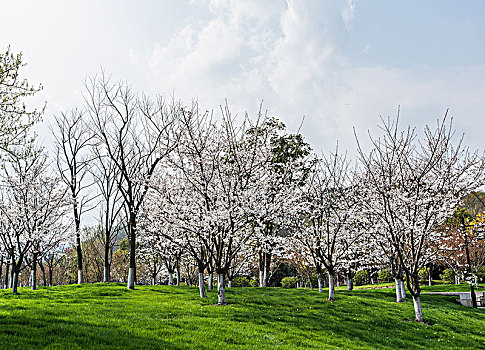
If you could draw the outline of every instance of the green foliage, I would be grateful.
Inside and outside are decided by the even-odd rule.
[[[418,275],[419,281],[423,282],[428,281],[429,276],[428,275],[428,270],[426,268],[422,268],[418,271]]]
[[[27,288],[19,288],[19,295],[13,295],[7,290],[0,290],[1,317],[0,334],[1,349],[213,349],[217,348],[232,349],[419,349],[476,349],[481,347],[485,325],[485,311],[478,309],[465,308],[453,302],[456,296],[422,295],[425,321],[433,322],[434,326],[406,321],[414,316],[412,301],[396,304],[393,288],[355,290],[347,293],[341,286],[334,302],[327,302],[322,294],[308,289],[252,288],[231,288],[226,291],[230,306],[217,307],[217,291],[207,291],[208,297],[205,301],[199,298],[197,288],[168,286],[137,286],[135,290],[127,290],[126,284],[86,284],[46,288],[32,291]],[[422,291],[441,290],[469,290],[469,286],[439,285]]]
[[[356,273],[353,279],[355,285],[360,286],[366,284],[368,284],[370,280],[369,274],[367,270],[361,270]]]
[[[286,262],[282,262],[282,263],[277,264],[270,279],[269,280],[269,286],[274,287],[279,287],[281,286],[281,282],[284,277],[288,277],[295,276],[297,275],[297,271],[295,267],[291,264]]]
[[[259,287],[259,283],[258,281],[254,279],[250,279],[250,287]]]
[[[378,280],[385,282],[390,282],[393,278],[392,274],[386,269],[384,269],[380,271],[378,275]]]
[[[485,210],[485,193],[481,191],[474,191],[469,194],[463,198],[464,205],[467,211],[467,212],[471,213],[472,216],[475,216],[481,213]]]
[[[477,276],[480,282],[484,282],[485,280],[485,266],[482,266],[478,269]]]
[[[231,285],[233,287],[249,287],[250,285],[250,279],[247,277],[242,277],[238,276],[233,279]]]
[[[455,274],[454,273],[451,269],[445,269],[441,274],[440,276],[441,280],[442,280],[447,283],[454,283]]]
[[[284,288],[295,288],[298,281],[298,278],[296,277],[284,277],[281,281],[281,286]]]

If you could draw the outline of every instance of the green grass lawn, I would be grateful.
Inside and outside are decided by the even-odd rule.
[[[400,304],[394,303],[394,289],[361,289],[348,293],[343,286],[337,290],[335,302],[326,302],[327,292],[320,294],[315,290],[270,288],[227,288],[228,306],[215,306],[217,294],[209,290],[207,300],[200,300],[197,288],[160,286],[140,286],[134,291],[127,290],[123,284],[88,284],[47,288],[31,291],[27,288],[19,288],[19,295],[13,295],[7,290],[0,291],[0,349],[184,349],[188,348],[207,349],[272,349],[276,348],[287,349],[305,348],[314,349],[485,349],[485,311],[463,307],[453,302],[456,296],[422,295],[424,316],[433,326],[410,321],[414,315],[412,299]],[[440,286],[449,291],[456,290],[456,286]]]

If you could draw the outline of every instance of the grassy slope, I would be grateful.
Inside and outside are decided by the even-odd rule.
[[[467,349],[485,349],[485,311],[462,307],[452,302],[457,298],[437,295],[422,296],[425,320],[434,322],[434,326],[406,321],[414,317],[411,299],[402,304],[394,303],[394,289],[371,290],[366,288],[347,293],[341,287],[336,294],[337,300],[331,303],[325,301],[326,294],[308,290],[285,290],[277,288],[232,288],[227,290],[227,298],[231,305],[221,307],[212,305],[217,301],[216,293],[210,291],[208,300],[199,299],[197,289],[185,287],[143,286],[129,292],[122,284],[97,284],[90,285],[43,288],[34,292],[22,287],[19,295],[12,295],[7,291],[0,291],[0,348],[19,349],[37,348],[54,349],[127,349],[131,348],[150,349],[183,349],[188,348],[213,349],[217,346],[223,349],[237,348],[328,349],[340,348],[387,349]],[[447,285],[447,291],[456,287]]]

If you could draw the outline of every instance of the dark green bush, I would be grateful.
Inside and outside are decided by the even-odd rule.
[[[369,284],[369,274],[367,270],[361,270],[356,273],[353,279],[355,285],[359,286],[362,285]]]
[[[281,286],[284,288],[295,288],[297,283],[298,279],[297,277],[284,277],[281,281]]]
[[[390,282],[393,278],[392,274],[386,269],[384,269],[380,271],[378,275],[378,280],[385,282]]]
[[[440,277],[442,281],[443,280],[446,283],[454,283],[455,279],[454,281],[455,276],[454,272],[450,269],[446,269],[441,273]]]
[[[251,286],[251,283],[249,278],[247,277],[238,277],[240,276],[236,277],[232,280],[232,287],[247,287]]]

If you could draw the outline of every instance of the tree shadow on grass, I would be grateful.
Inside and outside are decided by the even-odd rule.
[[[141,336],[131,332],[128,327],[119,328],[114,326],[101,326],[88,322],[84,322],[77,320],[69,321],[50,318],[48,323],[43,319],[32,318],[16,315],[5,318],[0,318],[0,344],[2,344],[2,348],[25,349],[43,348],[60,349],[180,349],[180,347],[164,340],[148,336]]]

